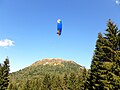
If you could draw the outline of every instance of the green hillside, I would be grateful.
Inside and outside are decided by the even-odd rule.
[[[26,83],[27,85],[29,81],[31,83],[30,88],[34,87],[33,83],[34,85],[37,81],[37,84],[39,84],[39,90],[42,90],[43,86],[44,79],[49,76],[50,79],[53,80],[53,78],[56,79],[59,77],[60,80],[59,81],[63,82],[63,80],[66,74],[67,78],[70,78],[72,74],[74,77],[75,78],[82,77],[83,73],[85,68],[78,64],[73,61],[65,60],[57,58],[52,58],[50,59],[46,59],[40,60],[34,63],[28,67],[25,68],[16,72],[11,73],[10,76],[10,83],[9,88],[12,88],[12,90],[15,88],[17,88],[17,90],[23,90],[23,88],[26,88]],[[27,90],[29,90],[28,88],[27,86]],[[50,81],[50,82],[54,83],[51,81]],[[32,90],[34,89],[29,89]],[[54,89],[57,90],[59,89]],[[37,90],[36,88],[35,90]],[[62,90],[61,88],[60,90]],[[48,81],[47,82],[48,84]],[[19,88],[21,89],[18,89]]]
[[[24,78],[31,78],[38,77],[42,77],[46,74],[57,74],[64,75],[65,73],[68,74],[73,73],[71,72],[77,73],[81,71],[82,73],[82,68],[83,68],[82,66],[78,64],[73,61],[69,61],[60,59],[42,59],[44,60],[40,60],[36,62],[31,65],[30,66],[16,72],[12,73],[11,74],[11,79],[19,79],[17,80],[21,79],[19,80],[23,79],[24,81]]]

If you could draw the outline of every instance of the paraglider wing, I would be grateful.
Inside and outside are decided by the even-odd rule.
[[[57,21],[57,33],[60,37],[62,30],[62,22],[59,18]]]

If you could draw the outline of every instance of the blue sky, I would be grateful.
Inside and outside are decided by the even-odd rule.
[[[8,55],[10,62],[10,66],[11,72],[16,71],[30,65],[36,61],[39,60],[46,58],[61,58],[67,60],[72,60],[86,67],[86,68],[90,68],[90,66],[96,43],[98,32],[105,33],[106,25],[109,18],[115,23],[116,23],[119,28],[120,24],[120,4],[118,0],[88,0],[90,1],[84,0],[0,0],[0,62],[1,64]],[[57,35],[57,29],[56,31],[57,25],[57,19],[59,18],[62,20],[63,24],[63,29],[62,34],[59,38]]]

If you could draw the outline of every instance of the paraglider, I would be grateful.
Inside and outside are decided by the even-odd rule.
[[[57,33],[60,37],[62,30],[62,22],[59,18],[57,21]]]

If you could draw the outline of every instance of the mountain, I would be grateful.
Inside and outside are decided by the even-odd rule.
[[[53,66],[59,65],[63,65],[64,66],[63,62],[64,64],[64,62],[75,63],[75,62],[69,60],[65,60],[58,58],[50,58],[46,59],[40,60],[32,64],[32,66],[45,65],[55,65]]]
[[[38,75],[43,75],[47,73],[56,74],[61,74],[68,73],[66,74],[73,72],[80,72],[78,71],[82,70],[83,67],[82,66],[78,64],[73,61],[69,60],[65,60],[58,58],[46,58],[48,59],[44,59],[37,61],[31,65],[23,69],[16,72],[11,73],[12,76],[14,76],[14,78],[18,76],[22,78],[25,77],[29,77],[27,76],[32,77],[34,77]]]
[[[45,75],[50,75],[51,78],[59,76],[62,81],[63,79],[65,74],[66,74],[68,78],[72,72],[73,73],[77,76],[75,77],[77,77],[82,75],[84,71],[84,67],[78,64],[73,61],[69,60],[65,60],[58,58],[46,58],[48,59],[44,59],[37,61],[29,66],[23,69],[16,72],[11,73],[10,76],[10,82],[11,84],[9,85],[16,86],[13,88],[17,87],[22,88],[22,85],[27,85],[25,84],[29,82],[27,81],[32,81],[30,82],[35,83],[37,79],[38,81],[39,79],[39,83],[42,83],[43,82],[45,77],[47,76]],[[11,86],[8,87],[11,88]]]

